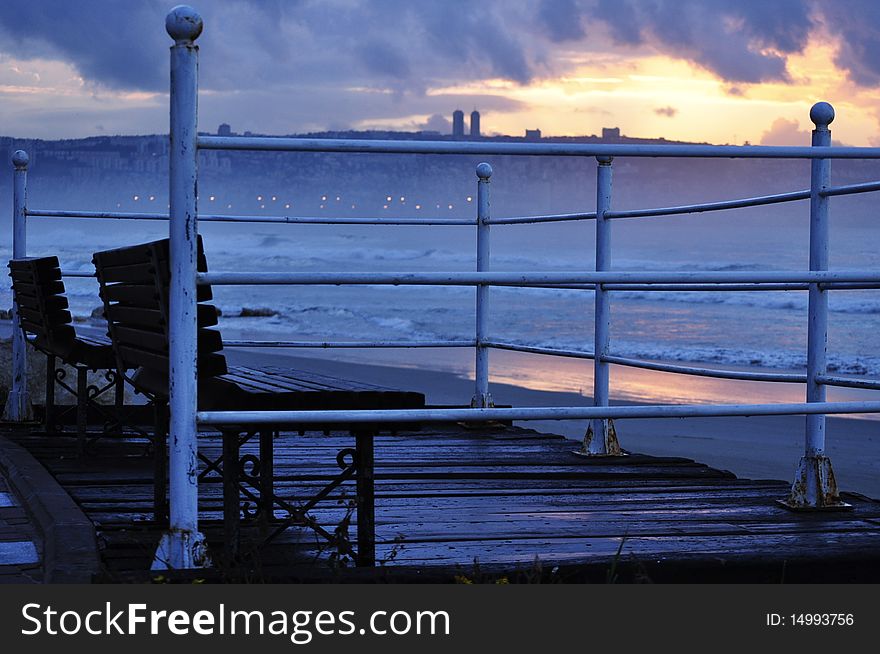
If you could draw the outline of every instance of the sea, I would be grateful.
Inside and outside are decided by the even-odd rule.
[[[804,371],[806,364],[807,292],[612,292],[612,352],[619,356],[760,371]],[[315,341],[389,340],[406,341],[473,339],[475,318],[475,289],[459,287],[315,286],[219,286],[214,289],[215,304],[222,310],[221,328],[227,339]],[[348,226],[201,223],[210,271],[340,272],[467,271],[475,269],[475,229],[467,226]],[[807,203],[796,207],[755,209],[613,222],[613,269],[634,271],[782,271],[807,269],[809,244]],[[590,290],[492,288],[489,295],[491,338],[522,345],[592,351],[594,293]],[[594,225],[593,221],[491,227],[491,269],[497,271],[586,271],[594,269]],[[162,222],[113,221],[31,218],[28,230],[28,254],[57,254],[65,271],[92,272],[91,252],[166,236],[168,227]],[[880,291],[850,290],[830,293],[828,371],[845,375],[880,378]],[[831,268],[880,270],[880,226],[875,215],[849,217],[845,209],[833,215],[830,246]],[[472,350],[397,350],[298,350],[296,354],[408,367],[424,367],[468,376],[474,374]],[[569,362],[562,380],[554,358],[531,355],[516,358],[516,369],[492,379],[552,390],[590,391],[592,362]],[[95,280],[70,278],[66,281],[72,313],[84,324],[100,322],[92,316],[99,303]],[[617,392],[619,399],[666,400],[674,397],[667,376],[654,372],[658,381],[633,393]],[[690,398],[696,402],[731,401],[735,392],[710,390]],[[8,285],[0,287],[0,305],[11,305]],[[8,259],[12,244],[3,239],[0,256]],[[466,203],[461,218],[474,208]],[[675,375],[676,384],[691,383]]]

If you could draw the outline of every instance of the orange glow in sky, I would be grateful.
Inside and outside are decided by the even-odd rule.
[[[429,89],[427,94],[447,102],[456,96],[493,95],[517,101],[520,107],[506,112],[484,112],[482,123],[485,133],[521,135],[526,128],[540,128],[545,136],[600,134],[603,127],[620,127],[622,135],[688,141],[738,144],[743,142],[800,145],[808,144],[809,110],[814,102],[826,99],[836,107],[836,121],[832,127],[835,139],[850,145],[872,145],[880,140],[877,109],[880,105],[880,89],[854,85],[834,63],[835,44],[815,35],[804,52],[787,57],[790,82],[732,85],[692,63],[658,54],[643,56],[607,55],[591,57],[572,52],[567,55],[573,67],[568,74],[523,85],[500,79],[487,79],[471,83]],[[429,115],[411,115],[403,119],[365,120],[362,125],[389,128],[426,121]],[[788,121],[788,130],[768,134],[775,121]]]

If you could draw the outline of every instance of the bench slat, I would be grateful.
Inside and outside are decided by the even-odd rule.
[[[94,253],[93,260],[97,268],[102,269],[114,266],[121,266],[140,263],[147,263],[152,261],[151,243],[146,243],[133,246],[128,246]]]
[[[256,384],[264,384],[287,390],[315,391],[336,390],[354,390],[351,386],[344,386],[339,384],[325,383],[312,383],[292,378],[285,378],[280,375],[276,375],[255,369],[239,369],[238,371],[242,378]]]
[[[14,287],[15,291],[32,297],[36,297],[40,295],[62,295],[65,291],[64,284],[60,281],[54,281],[43,284],[34,284],[22,282],[15,282]]]
[[[166,323],[163,312],[157,309],[148,309],[137,307],[131,307],[118,304],[112,304],[104,309],[108,320],[116,323],[130,325],[134,327],[143,327],[157,330],[164,327]],[[218,321],[217,309],[212,305],[198,305],[197,310],[198,328],[210,327],[216,325]]]
[[[20,321],[21,327],[25,332],[30,333],[51,343],[52,342],[66,343],[75,339],[76,335],[73,327],[69,325],[62,325],[56,326],[49,330],[43,325],[38,323],[34,323],[21,316]]]
[[[19,313],[20,316],[35,324],[41,324],[50,329],[55,326],[69,324],[72,320],[70,312],[66,310],[46,311],[40,311],[24,306],[19,306]]]
[[[157,332],[121,325],[115,326],[115,333],[119,342],[135,348],[139,347],[156,352],[167,352],[168,346],[168,341],[164,331]],[[222,339],[220,333],[215,330],[201,329],[198,333],[198,347],[200,352],[216,352],[222,350]]]
[[[46,310],[51,311],[63,310],[68,308],[68,302],[66,297],[62,295],[52,295],[42,299]],[[41,301],[34,296],[26,295],[19,293],[17,289],[14,289],[17,302],[20,307],[38,311],[42,310]]]
[[[102,298],[106,301],[119,303],[131,306],[152,307],[158,308],[160,299],[157,290],[153,284],[148,284],[119,283],[105,286],[101,291]]]
[[[150,261],[145,263],[139,263],[115,266],[103,266],[100,273],[105,283],[123,282],[127,282],[143,284],[152,281],[156,272],[154,264]]]
[[[169,369],[169,361],[167,356],[145,350],[117,344],[117,348],[121,359],[128,366],[134,368],[142,366],[151,370],[163,373],[167,373]],[[220,376],[226,373],[227,369],[224,356],[214,353],[203,355],[199,354],[198,363],[199,378],[214,377]]]
[[[37,283],[38,284],[61,280],[61,271],[57,268],[38,271],[31,269],[12,269],[10,273],[13,283],[18,282],[30,283],[31,284]]]
[[[13,271],[38,271],[56,269],[60,269],[59,259],[55,256],[47,257],[26,257],[17,259],[13,259],[8,262],[8,267]]]

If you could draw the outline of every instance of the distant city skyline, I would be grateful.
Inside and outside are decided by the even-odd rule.
[[[819,99],[834,103],[838,117],[832,127],[836,141],[858,145],[880,145],[880,4],[871,0],[740,2],[717,0],[490,0],[477,4],[460,0],[407,3],[402,0],[270,2],[254,0],[193,1],[202,16],[200,122],[208,132],[224,121],[243,131],[277,134],[366,129],[452,132],[449,108],[479,109],[481,134],[523,135],[525,129],[540,129],[544,136],[597,134],[610,124],[638,137],[722,143],[802,144],[808,142],[809,107]],[[168,39],[163,18],[174,2],[90,0],[5,0],[0,5],[0,132],[15,137],[57,139],[106,134],[147,134],[167,132]]]

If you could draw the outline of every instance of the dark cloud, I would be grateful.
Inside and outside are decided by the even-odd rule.
[[[859,85],[871,87],[880,85],[880,4],[874,0],[841,0],[837,2],[823,3],[819,5],[825,20],[825,25],[832,34],[838,37],[839,47],[834,59],[837,66],[847,70],[851,79]]]
[[[880,4],[874,0],[779,0],[767,1],[723,0],[565,0],[445,1],[375,0],[354,3],[337,0],[214,0],[200,4],[207,26],[200,43],[218,65],[205,70],[204,83],[219,89],[320,80],[343,84],[358,77],[360,84],[400,83],[419,90],[435,83],[497,77],[522,83],[566,65],[553,60],[554,44],[565,43],[568,47],[603,48],[610,38],[617,45],[650,49],[700,65],[732,84],[787,80],[786,57],[803,49],[812,30],[821,25],[841,40],[835,61],[859,84],[871,86],[880,83]],[[3,0],[0,4],[0,50],[21,57],[53,56],[70,61],[88,81],[114,88],[156,90],[167,85],[167,49],[169,41],[162,27],[168,0]]]
[[[3,0],[0,4],[0,49],[21,58],[45,57],[50,54],[71,61],[87,80],[99,82],[113,87],[155,89],[167,84],[167,47],[169,43],[163,27],[167,4],[158,0],[139,0],[135,2],[120,2],[112,0],[94,0],[79,2],[67,0]],[[144,29],[151,25],[158,28]]]
[[[392,80],[412,82],[417,88],[435,80],[464,80],[495,76],[523,83],[534,78],[536,56],[532,57],[526,33],[509,27],[506,21],[518,13],[498,3],[475,4],[465,0],[415,3],[398,0],[373,0],[359,4],[329,0],[317,2],[283,0],[214,0],[197,4],[207,26],[198,44],[220,64],[204,71],[203,83],[218,88],[238,88],[319,79],[337,83],[352,79],[380,84]],[[172,3],[158,0],[3,0],[0,4],[0,50],[23,58],[52,56],[70,61],[86,79],[112,88],[156,90],[167,86],[167,47],[171,44],[163,28],[165,14]]]
[[[405,3],[406,11],[426,35],[430,50],[442,53],[450,62],[471,64],[479,71],[519,82],[528,82],[535,72],[525,56],[527,49],[523,32],[507,28],[507,17],[518,13],[512,6],[500,3],[475,3],[470,0],[445,0],[440,2]],[[458,75],[466,78],[472,76],[465,70],[457,70]],[[385,0],[387,4],[394,5],[393,1]]]
[[[558,42],[578,40],[582,38],[585,34],[582,22],[583,12],[575,0],[540,0],[536,16],[539,22],[551,40]]]
[[[677,114],[678,110],[670,105],[665,107],[659,107],[654,109],[654,113],[658,115],[667,117],[672,118]]]
[[[383,77],[404,80],[410,77],[411,71],[404,53],[388,43],[378,40],[372,40],[359,46],[358,51],[362,63],[368,71]]]

